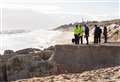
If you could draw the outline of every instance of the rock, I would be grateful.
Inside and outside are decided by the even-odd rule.
[[[41,52],[41,50],[40,49],[32,48],[29,48],[25,49],[19,50],[14,53],[18,54],[28,54]]]
[[[37,53],[33,53],[34,58],[37,60],[42,60],[40,59],[47,60],[53,55],[54,51],[49,50],[45,50]]]
[[[72,79],[71,78],[65,75],[63,75],[63,78],[68,80]]]
[[[55,47],[53,46],[51,46],[43,50],[50,50],[54,51],[55,49]]]
[[[28,75],[29,71],[30,65],[32,61],[32,56],[30,55],[25,55],[21,54],[23,55],[15,55],[9,58],[6,63],[7,65],[7,69],[8,79],[9,81],[14,80],[25,78],[28,78],[29,77],[29,73]]]
[[[14,53],[14,51],[12,50],[5,50],[4,53],[4,55],[13,55]]]
[[[36,77],[40,76],[48,74],[48,75],[53,72],[54,72],[53,68],[54,70],[54,64],[50,62],[42,60],[40,61],[33,61],[31,64],[29,71],[33,78],[33,76],[38,76]]]
[[[41,52],[42,54],[42,59],[44,60],[48,60],[51,56],[51,54],[52,56],[54,52],[50,50],[46,50]]]

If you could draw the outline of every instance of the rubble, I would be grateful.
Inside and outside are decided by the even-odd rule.
[[[53,75],[50,76],[42,77],[33,77],[35,78],[21,80],[15,81],[13,82],[120,82],[120,66],[114,66],[116,67],[103,68],[95,70],[82,72],[83,73],[76,73],[72,74],[74,73],[68,74]]]

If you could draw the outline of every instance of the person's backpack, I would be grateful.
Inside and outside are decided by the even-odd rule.
[[[102,29],[100,27],[99,31],[100,29],[100,35],[102,33]]]

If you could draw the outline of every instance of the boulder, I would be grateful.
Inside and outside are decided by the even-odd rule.
[[[34,59],[39,60],[43,59],[41,60],[47,60],[53,55],[54,51],[49,50],[45,50],[37,53],[34,53],[32,54]]]
[[[24,49],[16,51],[17,54],[26,54],[37,53],[41,51],[40,49],[34,48],[26,48],[28,49]]]
[[[4,55],[13,55],[14,53],[14,51],[12,50],[5,50],[4,53]]]
[[[55,70],[55,64],[51,62],[43,60],[39,61],[33,61],[31,64],[29,71],[30,74],[28,74],[32,76],[30,77],[39,76],[48,75],[54,72]]]
[[[55,50],[55,46],[51,46],[49,47],[43,50],[50,50],[54,51]]]
[[[46,50],[41,52],[42,53],[42,57],[40,57],[44,60],[47,60],[52,56],[54,52],[50,50]]]
[[[14,80],[25,78],[28,78],[29,76],[28,72],[29,74],[29,69],[33,60],[31,55],[26,55],[28,54],[22,55],[24,54],[20,55],[15,55],[7,60],[7,64],[6,62],[7,68],[7,76],[9,77],[7,77],[9,81]]]

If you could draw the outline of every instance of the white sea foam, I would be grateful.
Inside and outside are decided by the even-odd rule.
[[[35,47],[33,48],[38,48],[42,49],[50,46],[55,44],[55,41],[54,41],[56,37],[60,34],[62,33],[58,31],[53,31],[41,30],[42,29],[38,30],[27,32],[29,31],[25,32],[26,31],[22,32],[16,33],[17,32],[13,33],[14,32],[10,33],[11,32],[4,34],[6,33],[0,34],[0,53],[3,53],[3,51],[8,49],[17,50],[25,48],[31,48]]]

